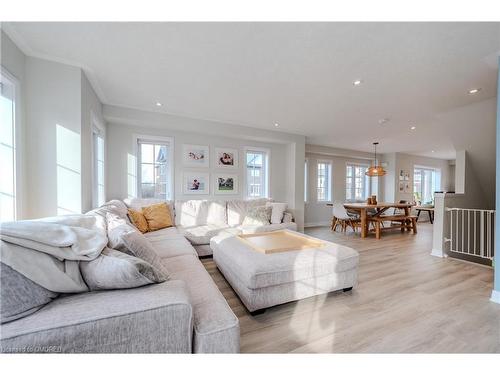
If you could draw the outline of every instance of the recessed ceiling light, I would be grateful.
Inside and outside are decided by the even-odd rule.
[[[477,93],[481,91],[481,88],[474,88],[472,90],[471,88],[468,92],[469,94],[473,94],[472,95]]]
[[[158,102],[156,102],[156,106],[159,107],[163,106],[162,105],[162,103]]]
[[[275,123],[274,126],[277,127],[280,125],[277,123]]]
[[[354,82],[353,80],[353,85],[356,86],[360,85],[362,82],[362,80],[355,80]]]
[[[411,130],[415,130],[416,128],[416,126],[411,126],[410,128]]]
[[[384,118],[382,119],[381,119],[377,122],[381,125],[382,125],[388,122],[389,120],[389,118]]]
[[[435,153],[435,150],[430,151],[433,153]]]

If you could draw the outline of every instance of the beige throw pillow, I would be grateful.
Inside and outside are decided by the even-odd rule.
[[[169,208],[166,203],[160,203],[156,204],[142,208],[142,212],[147,222],[150,231],[153,231],[173,226],[171,213]]]

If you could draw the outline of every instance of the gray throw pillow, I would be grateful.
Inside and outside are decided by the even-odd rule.
[[[80,268],[83,277],[90,290],[124,289],[140,287],[146,285],[165,281],[167,277],[161,277],[151,265],[143,260],[113,249],[105,248],[98,258],[88,262],[84,261],[80,262]]]
[[[272,207],[260,206],[254,207],[249,209],[243,221],[242,226],[258,226],[269,225],[270,223],[272,211]]]
[[[4,263],[0,263],[0,319],[0,323],[3,324],[29,315],[35,312],[56,298],[58,294],[50,291],[35,283],[10,267]]]
[[[147,238],[143,234],[138,231],[133,231],[123,234],[121,238],[124,244],[124,248],[122,251],[135,257],[142,259],[151,265],[155,273],[155,277],[163,281],[168,278],[168,272],[161,259]]]
[[[108,243],[108,247],[122,251],[126,249],[122,239],[123,235],[131,232],[135,232],[140,233],[136,228],[131,225],[127,223],[125,219],[120,217],[117,215],[107,211],[106,216],[107,227]]]

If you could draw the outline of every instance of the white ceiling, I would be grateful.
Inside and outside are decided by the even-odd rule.
[[[75,64],[83,67],[103,103],[276,130],[274,124],[279,122],[279,130],[306,135],[308,143],[365,151],[370,151],[372,141],[379,140],[381,152],[406,152],[444,158],[454,158],[454,142],[447,136],[453,127],[436,130],[436,117],[453,109],[491,98],[496,96],[496,58],[500,50],[500,23],[9,23],[5,29],[27,54]],[[480,94],[468,95],[468,89],[481,86]],[[356,78],[364,81],[357,88],[351,84]],[[381,118],[391,119],[384,125],[378,125]],[[157,100],[164,105],[160,108],[156,107]],[[417,126],[415,132],[409,129],[411,125]]]

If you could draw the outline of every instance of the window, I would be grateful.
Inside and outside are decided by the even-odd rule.
[[[169,139],[164,138],[151,140],[138,139],[138,154],[137,158],[138,162],[138,193],[140,198],[154,198],[168,200],[173,199],[173,163],[172,150],[173,142]]]
[[[104,157],[105,153],[104,142],[104,138],[101,131],[97,129],[94,129],[93,134],[93,150],[94,164],[93,168],[94,174],[93,178],[94,184],[94,206],[98,207],[105,203],[105,188],[104,165],[105,160]]]
[[[249,149],[246,150],[246,155],[245,159],[246,163],[246,196],[249,198],[263,198],[268,197],[268,151],[260,149]]]
[[[377,179],[369,177],[365,174],[368,168],[368,165],[352,164],[347,164],[346,169],[346,200],[351,201],[364,200],[371,195],[372,189],[372,179],[375,180]]]
[[[308,161],[306,158],[305,162],[304,171],[304,202],[307,202],[308,194]]]
[[[417,204],[433,204],[434,200],[434,192],[440,190],[441,180],[441,173],[439,169],[428,168],[424,167],[414,167],[414,197]]]
[[[16,81],[2,69],[0,77],[0,87],[1,91],[0,98],[0,192],[0,222],[15,220],[17,215],[16,198],[16,106]]]
[[[331,163],[327,162],[319,161],[317,165],[317,201],[331,201]]]

